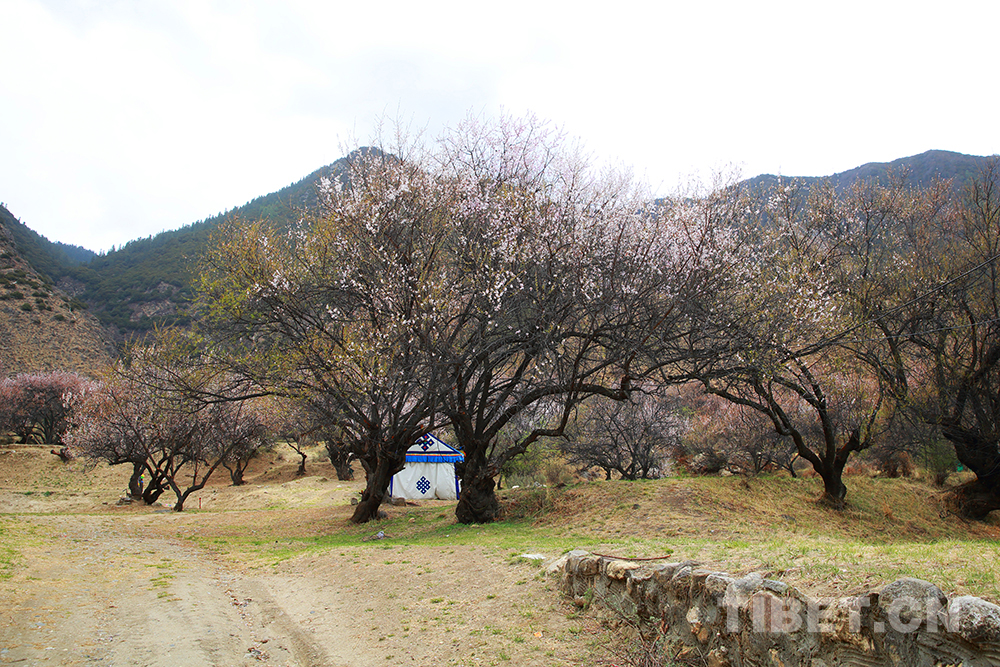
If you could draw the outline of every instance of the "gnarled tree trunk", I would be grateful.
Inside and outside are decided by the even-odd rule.
[[[144,466],[142,462],[133,462],[133,470],[130,478],[128,487],[130,496],[135,499],[139,499],[143,497],[143,490],[141,482],[141,477],[144,471]]]
[[[393,475],[403,468],[405,460],[405,450],[402,456],[379,456],[376,465],[368,470],[366,487],[350,520],[354,523],[364,523],[379,518],[379,510]]]
[[[984,519],[990,512],[1000,509],[1000,447],[997,442],[954,424],[945,424],[942,428],[942,435],[954,445],[957,458],[964,466],[977,475],[976,479],[955,488],[948,499],[949,504],[962,516],[977,520]]]
[[[339,481],[349,481],[354,479],[354,473],[351,464],[354,456],[350,450],[341,442],[327,440],[325,447],[326,447],[331,463],[335,469]]]
[[[994,478],[977,478],[955,488],[947,498],[947,502],[959,515],[970,519],[979,520],[985,519],[992,511],[1000,509],[1000,492],[998,492],[998,480]]]
[[[500,506],[495,490],[494,474],[478,447],[472,452],[466,451],[466,461],[456,465],[456,473],[461,475],[461,491],[456,510],[456,518],[461,524],[488,523],[496,520],[500,514]]]

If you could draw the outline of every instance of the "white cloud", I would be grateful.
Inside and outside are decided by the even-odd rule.
[[[116,2],[6,0],[0,6],[0,23],[7,28],[0,46],[0,198],[32,227],[54,239],[99,249],[195,221],[279,188],[340,157],[344,140],[366,141],[378,115],[398,116],[433,130],[460,120],[469,111],[530,111],[563,125],[601,157],[621,160],[667,190],[686,174],[738,162],[748,175],[766,171],[815,176],[937,148],[982,154],[1000,151],[992,116],[997,104],[992,47],[974,28],[997,23],[1000,12],[993,3],[846,2],[816,7],[801,2],[632,2],[595,6],[538,0],[486,5],[465,2],[381,3],[176,1]]]

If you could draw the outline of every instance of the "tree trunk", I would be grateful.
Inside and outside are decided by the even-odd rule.
[[[838,508],[842,508],[846,497],[847,489],[842,480],[844,465],[834,462],[826,471],[820,473],[824,483],[824,500],[829,503]]]
[[[375,467],[367,476],[367,484],[360,501],[355,510],[350,520],[354,523],[364,523],[379,518],[379,510],[393,475],[402,468],[402,461],[393,457],[380,457]]]
[[[1000,492],[998,492],[998,479],[992,478],[978,478],[955,488],[948,496],[947,503],[962,517],[975,520],[984,520],[992,511],[1000,509]]]
[[[289,445],[301,458],[298,468],[296,472],[296,476],[304,476],[306,473],[306,466],[307,454],[302,449],[297,441],[295,444],[289,443]]]
[[[184,504],[188,497],[195,491],[199,491],[204,487],[204,483],[193,485],[184,491],[182,493],[176,485],[172,484],[171,485],[174,489],[177,500],[172,511],[179,512],[183,511]]]
[[[71,456],[67,447],[60,447],[62,448],[50,450],[52,454],[58,456],[63,462],[67,462],[71,460],[72,456]]]
[[[338,461],[334,462],[334,465],[338,481],[350,481],[354,479],[354,473],[351,465],[351,461],[347,460],[348,461]]]
[[[824,484],[824,493],[823,500],[837,509],[842,509],[847,493],[847,489],[843,482],[843,472],[852,452],[862,451],[863,447],[860,438],[860,430],[856,428],[851,433],[846,443],[838,449],[834,448],[835,441],[832,430],[826,433],[827,442],[826,453],[818,455],[805,447],[800,434],[792,434],[799,454],[813,465],[814,470],[820,475]]]
[[[1000,508],[1000,476],[996,473],[1000,468],[1000,450],[996,441],[981,437],[978,433],[954,424],[945,424],[942,429],[942,435],[954,445],[956,455],[960,463],[977,475],[976,479],[958,487],[951,493],[948,502],[960,516],[976,520],[983,520],[992,511]]]
[[[350,451],[347,450],[342,443],[328,441],[326,447],[331,463],[335,469],[339,481],[349,481],[354,479],[354,473],[351,464],[353,457]]]
[[[144,467],[142,463],[133,463],[133,471],[128,484],[130,498],[138,499],[143,497],[143,490],[140,479],[144,471]]]
[[[226,468],[230,473],[231,481],[233,486],[240,486],[245,483],[243,477],[245,469],[248,465],[249,461],[245,462],[241,460],[237,460],[231,467],[227,465]]]
[[[142,493],[142,499],[147,505],[151,505],[156,502],[162,493],[168,488],[165,482],[165,478],[161,472],[157,472],[155,476],[151,475],[150,481],[145,487]]]
[[[456,517],[459,522],[465,524],[476,524],[489,523],[496,520],[499,516],[500,512],[499,502],[496,495],[494,479],[485,461],[471,461],[467,459],[461,470],[462,481],[460,497],[456,509]]]

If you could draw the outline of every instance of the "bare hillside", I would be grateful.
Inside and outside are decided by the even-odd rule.
[[[28,372],[60,370],[73,371],[92,376],[101,370],[111,359],[109,339],[96,319],[83,310],[73,307],[71,297],[44,280],[19,254],[8,229],[0,224],[0,374],[7,376]]]

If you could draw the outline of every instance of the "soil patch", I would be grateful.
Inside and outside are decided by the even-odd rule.
[[[570,665],[594,662],[595,638],[602,632],[594,622],[578,618],[537,564],[513,557],[518,550],[478,546],[424,546],[375,540],[377,525],[359,528],[346,544],[303,547],[296,541],[343,532],[351,511],[350,499],[364,486],[361,481],[339,482],[332,476],[295,477],[293,464],[277,454],[258,462],[244,487],[212,485],[187,501],[190,510],[178,514],[161,505],[117,504],[128,471],[64,463],[39,448],[2,460],[18,469],[0,468],[0,533],[7,548],[7,567],[0,570],[0,663],[78,665],[325,665],[365,667],[392,664],[499,665]],[[421,503],[420,511],[452,515],[453,502]],[[395,514],[414,508],[388,508]]]

